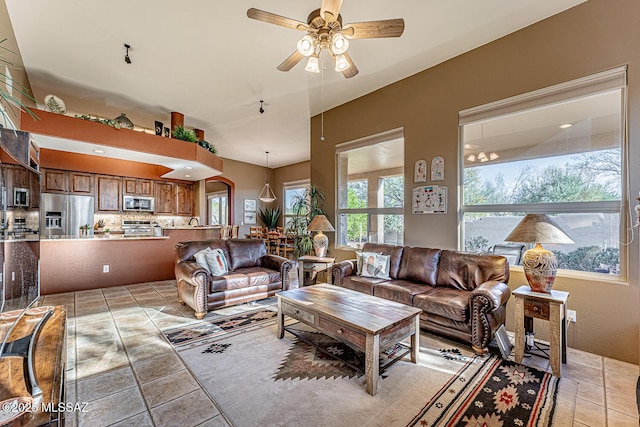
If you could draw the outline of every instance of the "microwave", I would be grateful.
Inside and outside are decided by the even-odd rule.
[[[153,197],[149,197],[135,196],[125,195],[123,202],[123,210],[128,211],[134,211],[153,212],[155,208],[155,203]]]
[[[28,207],[29,205],[29,189],[15,187],[14,190],[14,201],[13,206],[18,207]]]

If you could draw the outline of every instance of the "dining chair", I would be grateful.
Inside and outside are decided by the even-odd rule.
[[[289,259],[288,253],[293,257],[294,249],[294,239],[293,235],[288,234],[278,240],[277,255],[282,256]]]

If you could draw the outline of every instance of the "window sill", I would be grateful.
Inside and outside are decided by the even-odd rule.
[[[555,278],[561,278],[578,279],[583,281],[596,282],[611,282],[617,284],[629,284],[625,277],[621,275],[601,273],[585,272],[570,270],[559,269]],[[522,266],[510,266],[510,271],[524,274]]]

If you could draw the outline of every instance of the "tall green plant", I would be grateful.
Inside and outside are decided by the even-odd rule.
[[[315,215],[325,215],[323,208],[324,202],[324,194],[316,185],[311,185],[303,192],[293,197],[291,207],[293,214],[293,218],[288,222],[287,233],[294,235],[294,254],[296,258],[310,253],[313,248],[313,236],[307,231],[307,227]]]
[[[265,210],[259,209],[258,212],[258,216],[268,229],[272,230],[276,228],[281,213],[279,207],[272,208],[274,209],[265,208]]]
[[[173,129],[172,134],[173,138],[195,143],[198,141],[197,137],[194,131],[190,129],[185,128],[180,125],[178,125]]]

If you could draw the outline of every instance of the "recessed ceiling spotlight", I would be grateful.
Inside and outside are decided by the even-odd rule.
[[[96,153],[100,154],[104,154],[105,152],[104,150],[98,149],[97,149],[92,150]]]
[[[188,174],[187,175],[186,173],[185,178],[189,178],[192,176]]]
[[[192,170],[192,167],[190,166],[186,166],[187,171],[188,170]]]
[[[570,123],[567,123],[560,125],[559,128],[564,129],[569,128],[573,126],[574,125]]]

